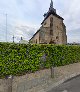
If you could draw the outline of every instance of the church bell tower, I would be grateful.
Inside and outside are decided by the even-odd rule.
[[[56,10],[53,6],[53,1],[51,0],[50,5],[50,6],[47,13],[44,14],[44,20],[42,21],[40,29],[33,35],[32,39],[31,39],[33,43],[36,43],[36,40],[38,44],[67,44],[67,41],[66,28],[65,24],[63,22],[64,19],[59,15],[56,13]]]

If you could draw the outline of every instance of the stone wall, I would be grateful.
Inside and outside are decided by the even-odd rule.
[[[54,69],[54,78],[51,78],[51,70],[49,69],[41,70],[34,73],[28,74],[21,76],[15,76],[11,78],[11,77],[4,79],[0,79],[0,92],[47,92],[53,88],[53,87],[57,86],[61,83],[68,79],[70,79],[70,78],[75,76],[80,75],[80,63],[76,63],[68,65],[64,66],[56,67]]]
[[[32,43],[39,44],[39,32],[31,39]]]
[[[51,75],[50,74],[50,69],[44,69],[46,70],[41,70],[34,73],[28,74],[21,76],[15,76],[12,78],[0,79],[0,92],[29,92],[30,89],[39,85],[41,85],[45,83],[47,80],[48,82],[48,78],[49,79]]]
[[[0,79],[0,92],[12,92],[12,83],[13,79],[9,77],[8,78],[2,79]]]
[[[5,92],[4,89],[6,85],[5,84],[4,79],[0,79],[0,92]]]

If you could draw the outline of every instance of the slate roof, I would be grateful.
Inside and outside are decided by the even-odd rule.
[[[53,11],[48,11],[46,15],[46,16],[41,24],[43,24],[43,23],[51,14],[57,17],[58,18],[62,19],[63,21],[64,19],[62,17],[57,14],[52,10]]]

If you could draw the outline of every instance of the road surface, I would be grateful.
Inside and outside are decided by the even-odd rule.
[[[80,76],[76,76],[78,77],[73,78],[69,80],[68,80],[57,87],[54,88],[47,92],[80,92]]]

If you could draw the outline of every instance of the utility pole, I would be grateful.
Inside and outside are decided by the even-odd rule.
[[[6,43],[7,41],[7,12],[6,14]]]
[[[14,37],[14,34],[12,38],[13,38],[13,42],[14,44],[14,39],[17,37]]]

